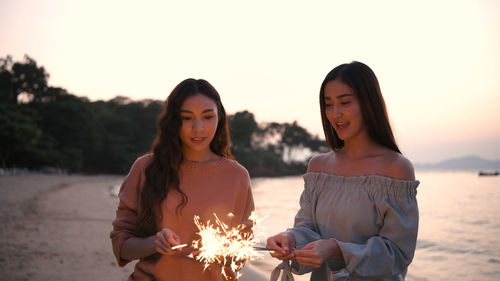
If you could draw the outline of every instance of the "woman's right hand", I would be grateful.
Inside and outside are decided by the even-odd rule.
[[[162,254],[170,255],[174,253],[175,251],[179,251],[183,249],[181,248],[173,250],[171,248],[175,246],[180,245],[180,240],[177,234],[171,230],[167,228],[164,228],[157,232],[155,236],[156,238],[155,243],[156,247],[156,251]]]
[[[295,252],[295,238],[292,232],[282,232],[273,236],[272,236],[267,239],[267,248],[279,249],[276,251],[269,252],[271,256],[281,260],[288,260],[293,259],[295,255],[294,250]]]

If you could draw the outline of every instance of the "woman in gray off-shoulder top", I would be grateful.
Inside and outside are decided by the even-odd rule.
[[[321,86],[320,99],[321,114],[326,140],[332,151],[312,158],[304,178],[304,190],[300,199],[300,209],[295,218],[294,227],[268,238],[267,247],[279,249],[270,255],[284,261],[273,272],[271,279],[277,280],[280,269],[298,274],[310,272],[312,281],[335,280],[404,280],[408,267],[414,257],[418,228],[418,211],[416,192],[419,182],[415,180],[413,167],[410,161],[402,155],[395,141],[377,78],[367,65],[356,61],[336,67],[328,73]],[[289,272],[283,274],[293,278]]]

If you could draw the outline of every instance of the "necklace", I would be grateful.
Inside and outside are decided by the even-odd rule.
[[[208,163],[217,161],[221,159],[221,157],[217,157],[219,158],[211,158],[203,161],[199,161],[187,159],[184,159],[189,162],[200,164]]]

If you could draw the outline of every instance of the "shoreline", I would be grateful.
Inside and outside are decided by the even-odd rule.
[[[126,280],[133,270],[134,261],[122,268],[118,267],[113,254],[109,234],[118,202],[112,196],[112,188],[123,180],[123,176],[109,175],[62,175],[26,174],[16,175],[0,176],[0,192],[5,195],[0,198],[0,219],[4,225],[0,230],[0,271],[7,280],[70,280],[74,281],[95,280]],[[269,275],[261,268],[250,263],[242,271],[241,281],[253,281],[269,280]]]

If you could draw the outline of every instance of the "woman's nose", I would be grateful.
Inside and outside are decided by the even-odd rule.
[[[337,118],[342,116],[342,113],[338,106],[334,106],[333,109],[333,116]]]
[[[193,129],[198,130],[203,129],[203,121],[199,118],[195,118],[193,124]]]

